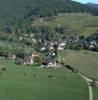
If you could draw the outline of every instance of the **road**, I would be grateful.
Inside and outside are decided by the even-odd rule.
[[[80,73],[77,74],[79,75],[85,80],[86,80],[88,86],[89,94],[89,100],[93,100],[93,90],[91,84],[90,86],[90,82],[93,82],[93,80],[92,80]]]

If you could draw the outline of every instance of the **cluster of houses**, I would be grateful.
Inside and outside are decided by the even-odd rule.
[[[65,49],[69,44],[73,44],[71,45],[76,44],[77,46],[77,44],[81,46],[82,47],[85,45],[88,47],[86,48],[90,50],[98,48],[98,44],[97,44],[96,40],[93,39],[89,41],[85,38],[83,38],[84,36],[82,38],[75,34],[70,36],[69,34],[66,39],[60,42],[56,41],[55,43],[55,41],[51,42],[50,40],[50,44],[48,44],[50,50],[54,50],[53,49],[54,44],[58,44],[58,50],[61,51]],[[24,36],[22,36],[18,39],[22,41],[24,39],[29,39],[33,45],[34,43],[36,45],[39,41],[41,44],[41,39],[37,40],[35,37],[35,33],[30,33],[32,34],[24,34]],[[46,45],[45,44],[42,48],[41,46],[41,51],[44,51],[46,49]]]
[[[64,50],[66,45],[66,41],[59,43],[57,41],[53,42],[49,43],[51,44],[44,44],[46,45],[41,48],[41,52],[43,52],[47,54],[44,60],[42,67],[43,67],[47,66],[45,67],[57,67],[57,59],[58,51],[60,51]],[[45,65],[45,66],[44,66],[44,65]]]
[[[69,44],[74,45],[74,44],[78,45],[82,48],[85,46],[87,46],[87,49],[90,50],[97,49],[98,47],[98,43],[94,40],[89,41],[80,39],[79,38],[78,36],[77,38],[72,40],[72,39],[67,40],[60,42],[62,43],[55,42],[57,43],[53,42],[51,43],[47,46],[46,45],[42,47],[41,46],[41,51],[45,51],[47,48],[48,47],[49,50],[53,50],[54,49],[54,45],[57,44],[57,50],[59,51],[63,51]]]
[[[50,43],[45,43],[43,46],[39,47],[40,51],[46,53],[44,54],[48,54],[44,57],[46,58],[42,61],[42,67],[48,66],[47,67],[53,66],[57,66],[56,59],[57,61],[57,52],[59,51],[63,51],[69,44],[70,43],[71,45],[78,44],[82,47],[86,44],[88,49],[91,50],[97,48],[98,48],[98,44],[97,44],[96,40],[87,41],[86,39],[82,38],[78,37],[80,36],[75,35],[72,37],[70,37],[60,42],[56,41],[52,41],[52,43],[50,40]],[[22,59],[19,58],[22,63],[26,65],[30,65],[34,64],[34,59],[37,59],[35,58],[40,56],[35,52],[34,51],[31,55],[27,56],[26,56]],[[30,39],[32,42],[33,43],[36,45],[38,42],[39,40],[40,42],[41,44],[41,40],[42,39],[38,40],[36,39],[34,34],[30,33],[32,34],[27,35],[29,34],[25,34],[25,35],[20,37],[19,40],[21,41],[26,38],[30,38]],[[8,55],[8,58],[13,61],[15,61],[17,59],[16,55],[11,53],[11,54]]]
[[[8,60],[9,58],[12,62],[16,62],[18,60],[21,64],[28,65],[33,65],[36,58],[39,58],[39,54],[36,52],[32,52],[32,54],[30,55],[24,56],[24,58],[20,58],[15,55],[16,54],[10,53],[8,55]],[[56,51],[55,53],[53,49],[52,48],[49,52],[45,52],[45,56],[43,60],[42,61],[42,66],[40,67],[56,67],[57,66],[56,61],[56,56],[57,58],[56,54],[57,56]]]
[[[21,64],[28,65],[33,65],[36,58],[37,58],[40,56],[36,53],[32,53],[31,56],[25,56],[23,59],[21,58],[16,57],[16,55],[11,53],[8,55],[8,58],[13,62],[15,62],[18,58],[18,62],[19,60]],[[56,53],[54,52],[49,52],[45,58],[43,59],[41,67],[48,67],[46,68],[51,67],[56,67],[57,66],[56,59]]]
[[[42,68],[45,67],[47,68],[52,67],[56,67],[57,66],[56,59],[56,54],[53,52],[49,52],[43,61],[41,66]]]
[[[64,50],[67,44],[67,42],[65,41],[60,43],[56,42],[51,42],[50,44],[46,45],[41,48],[41,51],[44,51],[48,48],[50,51],[56,49],[59,51],[60,51]]]
[[[16,55],[12,53],[8,54],[8,58],[14,62],[16,62],[14,61],[18,59],[20,62],[21,63],[26,65],[30,65],[34,64],[34,59],[35,59],[40,56],[35,52],[34,52],[29,56],[24,56],[24,58],[20,58],[16,57]]]
[[[22,41],[26,39],[30,40],[32,43],[33,44],[37,44],[37,39],[35,37],[35,33],[31,33],[29,34],[25,34],[19,37],[19,41]]]

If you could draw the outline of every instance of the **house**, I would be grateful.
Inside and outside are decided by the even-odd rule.
[[[22,35],[19,39],[21,41],[23,39]]]
[[[41,51],[45,51],[46,49],[46,47],[43,47],[42,46]]]
[[[30,37],[33,38],[35,37],[35,33],[30,33]]]
[[[36,52],[33,52],[31,55],[31,57],[33,60],[39,56]]]
[[[52,46],[50,46],[50,50],[53,50],[55,48]]]
[[[59,44],[59,46],[64,47],[66,46],[66,42],[63,42]]]
[[[56,60],[52,58],[50,59],[49,60],[48,67],[54,67],[58,64],[56,64]]]
[[[24,34],[25,37],[29,36],[27,35],[29,34]]]
[[[80,37],[76,36],[75,42],[78,43],[80,39],[78,38]]]
[[[67,45],[66,41],[61,43],[58,45],[58,50],[60,51],[64,50],[65,46]]]
[[[28,56],[24,57],[24,64],[27,65],[32,65],[33,64],[33,60],[31,56]]]
[[[34,38],[32,38],[32,43],[36,44],[37,42],[38,41]]]
[[[55,67],[56,65],[56,55],[53,51],[53,53],[49,53],[48,58],[47,56],[48,63],[48,67]]]
[[[55,43],[51,42],[50,45],[53,46],[54,44]]]
[[[50,48],[48,47],[50,46],[43,46],[41,49],[41,51],[46,52],[48,52]]]
[[[58,49],[60,51],[64,50],[64,48],[59,46]]]
[[[54,52],[50,52],[45,58],[42,63],[42,67],[41,65],[42,68],[47,68],[56,67],[57,63],[56,65],[56,54]]]
[[[32,65],[34,63],[34,59],[39,56],[38,55],[36,52],[34,52],[30,55],[32,56],[25,56],[23,60],[23,64],[28,65]]]
[[[95,42],[94,40],[90,42],[89,49],[92,49],[96,47],[96,40]]]
[[[8,53],[8,58],[11,60],[15,60],[16,59],[16,55],[12,53],[10,53],[9,55]]]
[[[96,45],[96,40],[95,42],[94,40],[89,43],[92,45]]]

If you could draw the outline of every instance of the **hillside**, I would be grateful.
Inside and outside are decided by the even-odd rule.
[[[87,3],[87,5],[91,7],[98,8],[98,4],[91,3]]]
[[[6,1],[8,0],[2,0],[4,1],[0,1],[0,43],[0,47],[2,52],[1,55],[7,54],[10,50],[12,53],[12,51],[16,53],[16,54],[20,52],[20,50],[22,54],[24,49],[24,53],[29,54],[30,54],[32,50],[32,46],[34,47],[33,43],[32,45],[32,40],[30,34],[34,34],[35,35],[34,38],[38,39],[36,40],[42,39],[50,41],[55,40],[59,40],[63,39],[66,33],[73,33],[81,35],[90,36],[88,35],[95,33],[97,30],[98,32],[98,24],[97,19],[98,21],[98,16],[93,16],[92,14],[89,14],[89,12],[92,13],[93,9],[94,10],[93,15],[96,11],[95,9],[91,8],[86,5],[69,0],[47,0],[47,3],[46,0],[20,0],[12,0]],[[23,38],[21,42],[20,40],[21,36]],[[28,35],[27,37],[24,35]],[[61,27],[62,29],[58,28]],[[37,47],[33,48],[36,49],[36,48]],[[29,48],[29,50],[26,49]],[[72,13],[75,12],[77,13]]]
[[[45,26],[53,28],[55,31],[55,28],[60,27],[64,27],[65,31],[67,28],[72,30],[76,32],[74,33],[78,33],[80,35],[89,36],[91,34],[96,33],[94,32],[98,31],[98,21],[97,23],[98,18],[97,16],[93,16],[89,14],[85,13],[67,13],[65,14],[51,18],[47,18],[45,19],[41,22],[37,20],[38,21],[34,20],[36,21],[32,23],[32,26],[35,26],[40,27]]]
[[[34,34],[36,39],[39,40],[37,39],[47,40],[51,41],[56,39],[56,40],[60,41],[65,38],[66,34],[70,35],[72,33],[74,36],[73,32],[74,33],[81,36],[81,35],[87,37],[94,33],[98,32],[98,16],[93,16],[89,14],[85,13],[66,13],[57,16],[51,17],[39,18],[35,18],[34,20],[27,24],[27,22],[24,24],[19,24],[16,26],[16,30],[15,27],[14,29],[12,25],[7,27],[4,34],[4,32],[0,34],[0,46],[1,54],[0,54],[1,56],[3,52],[3,55],[8,53],[9,51],[14,52],[17,54],[18,53],[21,51],[22,54],[29,54],[32,52],[32,40],[30,34]],[[22,37],[25,38],[21,41],[19,40],[21,36]],[[25,37],[25,34],[28,34],[28,37]],[[12,33],[8,33],[11,32],[12,30]],[[35,46],[34,50],[36,48]],[[10,29],[11,28],[13,29]],[[17,31],[18,30],[20,31]]]
[[[94,10],[92,9],[91,8],[86,6],[86,5],[79,3],[69,0],[20,0],[22,1],[18,0],[12,0],[6,1],[8,0],[2,0],[4,1],[0,1],[0,13],[1,11],[0,17],[3,17],[1,16],[5,17],[9,16],[10,17],[14,17],[19,18],[17,17],[21,18],[25,16],[26,18],[26,16],[37,15],[42,16],[40,15],[45,16],[49,16],[50,14],[54,14],[60,12],[86,12],[84,11],[88,12],[92,12],[89,10]]]
[[[66,13],[77,12],[87,12],[91,13],[95,15],[97,15],[98,13],[97,9],[96,9],[89,7],[86,5],[79,3],[69,0],[20,0],[22,1],[18,0],[3,0],[3,1],[1,0],[0,3],[0,23],[2,27],[0,27],[1,28],[2,28],[6,25],[4,24],[9,24],[13,25],[19,22],[16,22],[21,20],[23,21],[33,16],[38,16],[42,17],[47,16],[57,15],[59,13],[64,13],[68,12]]]

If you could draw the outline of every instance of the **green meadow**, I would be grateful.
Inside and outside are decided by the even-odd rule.
[[[94,100],[98,100],[98,88],[94,88]]]
[[[66,68],[52,69],[41,69],[40,67],[28,66],[20,65],[16,65],[12,62],[3,58],[1,59],[0,57],[0,100],[66,100],[88,100],[88,91],[86,83],[80,76],[78,76],[67,69]]]

